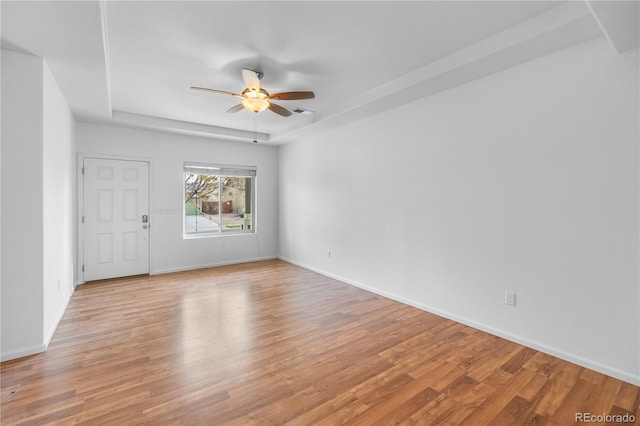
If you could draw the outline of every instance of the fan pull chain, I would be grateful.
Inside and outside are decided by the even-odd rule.
[[[258,143],[258,139],[257,122],[257,113],[258,112],[254,113],[254,143]]]

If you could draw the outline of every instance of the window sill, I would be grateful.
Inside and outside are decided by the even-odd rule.
[[[245,236],[256,235],[256,231],[228,231],[223,233],[204,233],[183,234],[183,240],[197,239],[208,238],[233,237],[238,236]]]

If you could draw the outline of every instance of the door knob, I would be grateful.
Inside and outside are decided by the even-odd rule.
[[[149,226],[145,224],[144,226],[143,224],[143,229],[147,229],[148,227]]]

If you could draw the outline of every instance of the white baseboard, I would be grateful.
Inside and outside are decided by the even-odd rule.
[[[222,262],[218,262],[205,264],[188,266],[182,267],[170,268],[158,269],[150,270],[149,275],[158,275],[176,272],[181,272],[200,269],[204,269],[214,267],[231,265],[236,264],[247,263],[260,261],[277,259],[277,256],[265,256],[267,257],[254,258]],[[85,282],[79,282],[75,285],[81,285],[85,284]]]
[[[573,363],[635,385],[640,387],[640,376],[636,376],[631,373],[606,365],[590,360],[579,355],[570,353],[499,329],[438,309],[437,308],[395,295],[337,275],[322,270],[285,257],[279,256],[278,258],[284,261],[320,274],[329,277],[373,293],[428,312],[469,326],[488,333]]]
[[[154,270],[150,272],[150,275],[157,275],[176,272],[180,272],[201,269],[223,266],[246,263],[277,259],[277,256],[267,256],[265,257],[253,258],[211,263],[198,265],[194,265],[182,267],[161,269]]]

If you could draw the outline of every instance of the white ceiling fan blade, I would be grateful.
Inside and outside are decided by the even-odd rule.
[[[242,73],[243,79],[247,88],[256,91],[260,91],[260,77],[258,73],[252,70],[246,69],[242,69]]]
[[[244,109],[244,107],[242,103],[240,103],[230,108],[225,112],[230,113],[234,113],[239,111],[243,109]]]

